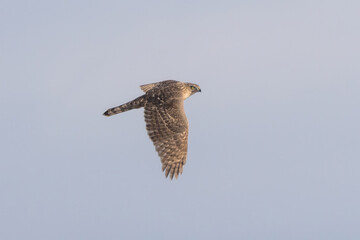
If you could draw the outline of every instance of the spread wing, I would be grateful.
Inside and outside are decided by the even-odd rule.
[[[165,86],[169,84],[169,83],[173,83],[178,81],[172,80],[164,80],[166,81],[152,83],[148,84],[145,84],[140,86],[141,90],[145,92],[145,93],[156,87],[160,86],[161,85]]]
[[[157,98],[158,101],[148,101],[145,105],[145,119],[147,131],[150,138],[152,140],[158,154],[161,159],[162,165],[162,169],[165,173],[166,177],[170,176],[171,180],[175,176],[176,179],[183,171],[183,167],[186,163],[187,151],[188,127],[188,122],[184,110],[183,101],[175,99],[168,103],[164,103]]]
[[[149,84],[141,85],[140,87],[142,91],[146,92],[150,90],[159,84],[160,83],[153,83]]]

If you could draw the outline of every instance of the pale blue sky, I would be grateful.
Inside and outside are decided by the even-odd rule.
[[[29,239],[39,240],[118,239],[295,239],[360,239],[360,161],[360,69],[360,21],[358,1],[331,1],[34,1],[0,1],[0,8],[0,122],[0,239],[8,240]],[[107,118],[101,115],[106,109],[128,101],[142,94],[139,85],[167,79],[194,82],[201,86],[202,92],[186,100],[185,106],[190,125],[188,160],[182,176],[176,182],[165,179],[159,159],[146,133],[142,109]]]

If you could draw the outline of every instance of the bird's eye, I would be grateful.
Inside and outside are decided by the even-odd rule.
[[[196,90],[197,88],[195,86],[191,86],[191,90]]]

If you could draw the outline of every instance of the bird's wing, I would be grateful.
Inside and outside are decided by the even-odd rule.
[[[173,82],[178,82],[174,80],[164,80],[166,81],[157,82],[148,84],[140,85],[141,90],[145,92],[145,93],[154,88],[154,87],[161,86],[165,86],[170,83]]]
[[[147,132],[157,151],[162,163],[162,170],[165,172],[166,178],[169,174],[171,179],[175,176],[176,179],[183,170],[183,166],[186,162],[187,153],[188,123],[184,110],[183,104],[183,100],[176,99],[168,103],[149,101],[145,105],[145,119]]]
[[[140,87],[142,91],[146,92],[145,93],[156,86],[157,85],[160,83],[151,83],[149,84],[141,85]]]

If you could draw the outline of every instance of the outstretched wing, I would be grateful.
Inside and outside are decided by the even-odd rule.
[[[159,84],[160,83],[151,83],[149,84],[141,85],[140,87],[142,91],[146,92],[145,93],[153,88]]]
[[[166,177],[170,176],[172,180],[175,174],[175,179],[183,172],[183,167],[186,163],[187,151],[188,127],[188,122],[184,110],[183,101],[179,99],[172,100],[171,102],[165,103],[158,98],[152,101],[148,101],[145,105],[145,115],[146,127],[148,134],[154,145],[162,163],[162,169],[165,173]]]
[[[165,86],[169,84],[170,83],[174,83],[178,81],[172,80],[164,80],[166,81],[152,83],[148,84],[145,84],[140,86],[141,90],[145,92],[145,93],[152,89],[154,89],[156,87],[161,86]]]

